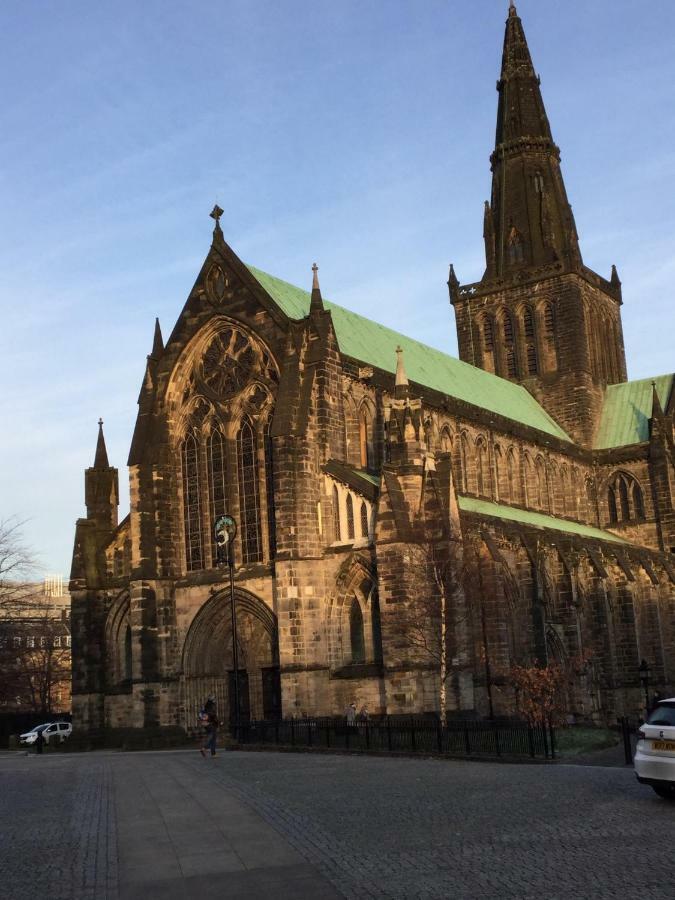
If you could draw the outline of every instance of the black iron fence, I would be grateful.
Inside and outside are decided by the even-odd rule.
[[[510,721],[460,721],[448,723],[445,728],[436,720],[425,718],[411,718],[405,721],[385,717],[378,721],[359,722],[350,726],[341,718],[290,719],[275,721],[250,721],[239,725],[238,733],[235,737],[240,743],[349,750],[436,754],[455,756],[524,757],[548,759],[555,759],[555,733],[553,727]]]

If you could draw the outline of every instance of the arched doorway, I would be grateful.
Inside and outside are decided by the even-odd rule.
[[[214,594],[198,612],[188,632],[183,651],[183,671],[184,725],[189,730],[195,729],[199,711],[209,694],[216,698],[218,716],[222,722],[232,721],[234,716],[234,679],[230,598],[229,589]],[[242,588],[235,591],[237,619],[240,707],[240,719],[275,719],[281,717],[281,698],[278,653],[278,637],[276,616],[264,602]]]

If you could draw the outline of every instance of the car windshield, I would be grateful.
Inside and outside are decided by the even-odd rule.
[[[47,728],[48,728],[50,723],[48,723],[36,727],[31,731],[34,733],[39,733],[43,731]]]
[[[675,726],[675,703],[661,703],[652,711],[646,723],[652,725]]]

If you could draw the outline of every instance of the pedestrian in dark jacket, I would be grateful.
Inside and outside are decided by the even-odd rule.
[[[219,723],[216,713],[215,698],[209,696],[200,715],[200,719],[204,726],[205,731],[203,741],[199,751],[204,758],[208,748],[212,757],[216,755],[216,751],[217,731]]]

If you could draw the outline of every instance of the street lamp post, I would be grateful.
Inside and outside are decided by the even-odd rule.
[[[649,692],[650,668],[646,660],[642,658],[639,668],[639,675],[641,686],[643,687],[645,695],[645,699],[646,717],[648,717],[650,711]]]
[[[239,682],[238,647],[236,601],[234,586],[234,541],[237,531],[235,519],[227,514],[217,518],[214,524],[214,532],[219,566],[227,562],[229,573],[230,596],[231,606],[231,621],[233,652],[234,686],[234,723],[235,739],[239,738],[240,716]]]

